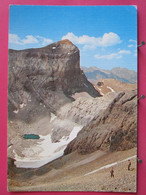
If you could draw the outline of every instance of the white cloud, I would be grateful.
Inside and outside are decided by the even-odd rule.
[[[38,40],[34,37],[31,35],[27,35],[26,38],[21,40],[21,42],[23,45],[28,44],[38,43]]]
[[[14,34],[9,34],[9,43],[19,44],[20,42],[20,37],[19,39],[18,35]]]
[[[114,53],[106,55],[100,55],[96,54],[94,57],[97,59],[103,59],[110,60],[115,59],[119,59],[123,57],[123,54],[131,54],[131,51],[127,50],[121,50],[116,53]]]
[[[129,41],[130,45],[129,43],[128,47],[134,49],[133,51],[133,55],[136,56],[137,56],[137,41],[136,40],[130,39]]]
[[[103,36],[103,37],[96,38],[98,39],[99,46],[106,46],[104,47],[115,45],[121,43],[120,37],[115,33],[111,32],[109,33],[105,33]]]
[[[39,39],[40,39],[42,45],[47,45],[53,42],[53,40],[43,37],[38,35],[39,36],[35,36]]]
[[[131,44],[127,46],[130,47],[128,48],[135,47],[135,45],[133,44]]]
[[[129,42],[133,42],[133,43],[137,44],[137,41],[132,39],[130,39]]]
[[[64,37],[63,35],[62,40],[64,39],[68,39],[74,43],[75,44],[79,44],[83,45],[83,48],[86,49],[95,49],[97,47],[105,47],[112,46],[118,44],[122,42],[120,39],[120,38],[117,34],[112,32],[108,33],[106,33],[101,37],[91,37],[87,35],[83,35],[78,37],[78,36],[75,35],[71,32],[67,33]]]
[[[131,51],[129,50],[121,50],[117,53],[120,54],[131,54]]]
[[[128,47],[131,48],[134,47],[132,48],[137,48],[137,41],[132,39],[130,39],[129,41],[130,45],[129,43]]]
[[[131,44],[128,45],[129,49],[130,47],[134,47],[137,48],[137,41],[132,39],[130,39],[129,42]]]
[[[47,45],[53,42],[53,40],[45,38],[43,38],[42,46],[43,45]]]
[[[22,45],[29,44],[38,43],[38,41],[34,36],[30,35],[25,36],[25,38],[24,39],[20,39],[20,37],[18,35],[14,34],[9,34],[9,43],[17,44]]]
[[[123,57],[121,56],[123,55],[119,55],[116,53],[111,53],[113,54],[105,55],[100,55],[96,54],[95,57],[97,59],[103,59],[110,60],[114,58],[118,59]]]
[[[9,43],[17,44],[19,45],[34,44],[39,43],[44,46],[45,45],[49,44],[53,42],[53,40],[37,35],[37,36],[28,35],[24,37],[26,38],[22,39],[16,34],[9,34]]]

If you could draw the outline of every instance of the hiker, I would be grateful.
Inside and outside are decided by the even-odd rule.
[[[128,162],[128,171],[130,171],[131,163],[130,159],[129,161],[128,159],[129,164]]]
[[[114,173],[113,166],[110,171],[111,175],[111,178],[114,177]]]

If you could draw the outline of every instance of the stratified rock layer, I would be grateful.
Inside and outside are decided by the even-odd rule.
[[[110,104],[107,109],[102,111],[88,124],[80,131],[75,139],[71,142],[68,145],[64,152],[64,154],[68,154],[76,150],[81,154],[85,154],[93,152],[99,149],[108,151],[123,150],[129,149],[135,147],[137,144],[137,106],[136,89],[135,91],[123,92],[121,92],[117,93],[117,95]]]
[[[80,56],[78,48],[74,45],[68,40],[64,40],[52,44],[42,48],[34,49],[29,49],[18,51],[9,49],[9,91],[8,98],[9,106],[8,104],[10,118],[17,118],[23,120],[27,122],[34,120],[38,114],[42,115],[48,113],[48,111],[55,113],[58,108],[68,102],[74,101],[71,95],[75,93],[84,91],[88,93],[94,97],[101,96],[94,88],[90,82],[86,78],[83,72],[80,68]]]

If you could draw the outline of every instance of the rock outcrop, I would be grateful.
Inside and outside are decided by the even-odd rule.
[[[74,102],[67,104],[61,107],[57,112],[57,116],[59,116],[58,118],[56,117],[50,124],[50,129],[53,129],[51,135],[52,141],[55,142],[56,142],[64,137],[66,137],[66,138],[71,134],[73,127],[80,126],[80,127],[84,127],[90,123],[94,117],[98,116],[100,112],[101,112],[106,109],[107,109],[108,106],[116,96],[116,93],[109,93],[102,97],[93,98],[81,97],[77,98]]]
[[[97,150],[104,150],[108,151],[123,150],[129,149],[135,147],[137,143],[137,105],[136,90],[132,90],[134,91],[124,92],[119,92],[113,100],[109,105],[108,108],[99,113],[96,117],[80,131],[75,139],[71,142],[68,145],[64,152],[64,154],[68,154],[76,150],[77,151],[82,154],[85,154],[93,152]]]
[[[9,49],[9,84],[8,88],[9,92],[8,96],[8,100],[9,118],[13,119],[14,118],[20,119],[29,122],[36,119],[38,115],[46,115],[49,111],[55,113],[58,108],[68,102],[73,101],[72,95],[77,92],[86,92],[94,97],[101,96],[99,92],[95,90],[91,83],[87,79],[83,72],[80,68],[80,56],[78,48],[74,45],[68,40],[64,40],[54,43],[42,48],[21,50],[20,51]]]

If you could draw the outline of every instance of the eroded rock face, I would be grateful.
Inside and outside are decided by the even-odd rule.
[[[85,91],[94,97],[100,96],[99,92],[95,90],[91,83],[87,80],[83,72],[80,68],[80,56],[78,48],[74,45],[68,40],[64,40],[52,44],[42,48],[34,49],[28,49],[19,51],[13,50],[9,50],[9,91],[8,98],[9,118],[17,118],[28,122],[36,119],[38,114],[48,114],[51,112],[55,113],[58,108],[66,103],[70,102],[74,100],[71,96],[73,93]]]
[[[68,145],[64,152],[64,154],[68,154],[76,150],[81,154],[85,154],[93,152],[99,149],[108,151],[123,150],[129,149],[135,147],[137,143],[137,100],[136,96],[137,94],[136,90],[132,90],[134,91],[124,92],[119,92],[113,100],[109,105],[107,109],[102,111],[98,115],[78,133],[77,137],[71,142]]]
[[[83,128],[84,127],[91,122],[94,117],[98,116],[101,111],[105,110],[115,97],[116,95],[116,93],[109,93],[102,97],[93,98],[81,97],[77,98],[74,102],[67,104],[61,107],[57,112],[57,115],[59,117],[54,119],[50,124],[52,130],[53,127],[53,130],[51,134],[52,141],[55,142],[56,142],[64,137],[64,136],[67,137],[69,136],[73,129],[73,127],[79,126]]]

